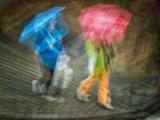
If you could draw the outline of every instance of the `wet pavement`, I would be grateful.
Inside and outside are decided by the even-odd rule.
[[[4,34],[1,34],[0,49],[0,101],[1,105],[0,110],[0,118],[29,119],[80,119],[93,119],[97,120],[109,119],[113,120],[122,119],[122,120],[129,119],[135,119],[142,120],[156,113],[157,116],[160,115],[156,112],[160,109],[160,97],[151,93],[156,93],[156,90],[159,90],[160,82],[160,77],[156,76],[128,76],[112,72],[111,74],[110,87],[112,98],[113,106],[115,107],[115,111],[106,110],[100,107],[96,102],[96,86],[93,92],[90,103],[83,103],[79,101],[75,98],[75,90],[79,84],[87,75],[87,57],[84,50],[84,46],[83,42],[81,42],[79,37],[75,38],[73,41],[68,43],[65,47],[71,57],[71,65],[74,70],[74,75],[71,81],[67,90],[63,91],[63,94],[66,99],[67,100],[63,103],[50,102],[40,96],[33,93],[32,92],[31,84],[32,80],[36,80],[42,75],[38,61],[36,57],[32,51],[25,47],[20,45],[16,42],[10,37]]]

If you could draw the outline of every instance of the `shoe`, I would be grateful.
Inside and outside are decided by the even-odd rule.
[[[63,97],[52,96],[46,95],[42,95],[43,98],[48,99],[46,100],[50,102],[54,102],[63,103],[65,100],[65,98]]]
[[[39,87],[39,85],[38,80],[33,80],[32,83],[32,92],[38,94],[40,94]]]
[[[46,84],[41,84],[43,85],[39,85],[39,91],[41,94],[42,95],[46,95],[47,93],[47,89]]]
[[[114,110],[114,107],[109,104],[98,104],[100,105],[106,109],[110,110]]]
[[[76,96],[77,99],[83,102],[90,102],[90,99],[88,97],[90,96],[82,96],[78,94]]]
[[[38,80],[33,80],[32,83],[32,92],[38,94],[44,95],[48,93],[47,92],[46,84],[44,84],[40,85]]]

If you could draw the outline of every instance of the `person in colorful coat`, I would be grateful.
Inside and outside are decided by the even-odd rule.
[[[82,101],[85,102],[89,102],[89,97],[91,96],[91,92],[97,80],[99,83],[97,98],[97,103],[107,109],[112,110],[114,109],[111,104],[111,97],[109,89],[109,82],[111,63],[110,51],[107,49],[115,43],[118,43],[122,41],[125,35],[126,29],[131,19],[131,14],[123,9],[117,5],[112,4],[106,5],[108,4],[97,4],[90,7],[83,9],[78,19],[79,19],[80,25],[82,29],[83,35],[86,40],[86,49],[88,56],[89,60],[88,61],[88,66],[90,74],[89,75],[85,80],[83,80],[77,89],[76,92],[77,99]]]
[[[82,101],[87,102],[89,102],[89,96],[91,95],[91,91],[93,88],[97,80],[99,82],[98,93],[98,103],[108,109],[112,110],[114,109],[111,105],[111,97],[109,89],[109,80],[110,72],[111,62],[109,52],[106,46],[96,45],[90,41],[89,40],[86,44],[86,49],[89,60],[88,63],[88,67],[90,75],[81,83],[77,90],[77,98]]]

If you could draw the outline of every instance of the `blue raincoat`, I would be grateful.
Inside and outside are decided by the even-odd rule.
[[[61,44],[61,41],[63,38],[68,32],[69,31],[67,26],[64,22],[61,15],[64,10],[64,7],[55,7],[43,12],[42,12],[38,14],[25,26],[20,35],[20,37],[19,42],[30,47],[36,54],[38,56],[40,63],[41,63],[47,66],[48,68],[53,70],[55,67],[56,62],[59,55],[63,50],[63,48]]]

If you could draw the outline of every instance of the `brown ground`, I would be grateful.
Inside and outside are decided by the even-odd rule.
[[[59,0],[55,1],[51,0],[29,0],[1,0],[0,3],[0,48],[0,104],[0,118],[9,118],[16,119],[20,118],[25,119],[30,118],[34,119],[42,118],[40,119],[55,118],[80,118],[84,117],[90,119],[120,119],[142,119],[156,112],[156,117],[160,115],[157,111],[160,107],[159,92],[160,94],[160,57],[159,59],[160,53],[159,34],[160,30],[159,1],[153,0],[124,0],[120,1],[116,0]],[[112,112],[103,109],[96,104],[96,88],[94,91],[92,100],[90,104],[84,104],[75,100],[75,89],[78,85],[80,81],[86,77],[86,70],[87,58],[84,49],[83,43],[79,44],[78,37],[81,33],[81,31],[77,19],[80,10],[86,6],[94,4],[100,2],[119,4],[128,10],[133,14],[133,19],[130,25],[124,42],[121,44],[113,46],[117,50],[115,58],[113,58],[113,67],[111,77],[111,90],[113,101],[116,111]],[[31,92],[31,81],[40,77],[42,75],[36,56],[27,48],[18,44],[18,37],[24,25],[37,13],[56,5],[61,5],[66,6],[66,10],[64,14],[64,18],[70,27],[70,33],[66,38],[66,48],[72,57],[72,65],[74,69],[74,77],[68,89],[64,93],[67,99],[65,103],[60,104],[47,102],[47,101],[39,96],[37,96]],[[80,45],[78,49],[76,45]]]

